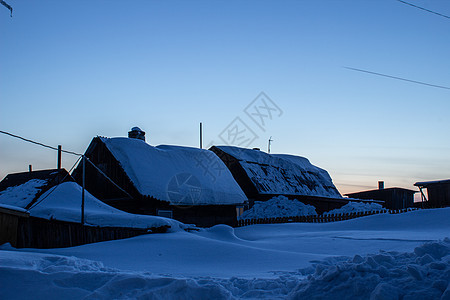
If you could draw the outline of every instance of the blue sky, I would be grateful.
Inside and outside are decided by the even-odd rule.
[[[149,144],[170,144],[198,146],[198,122],[204,123],[204,144],[223,144],[219,136],[237,116],[258,136],[250,146],[266,150],[269,137],[273,137],[272,152],[295,154],[309,158],[312,163],[328,170],[341,193],[352,192],[376,187],[378,180],[384,180],[386,187],[397,186],[413,189],[416,181],[450,178],[450,146],[449,131],[450,91],[354,71],[344,68],[352,67],[442,86],[450,86],[450,20],[406,5],[395,0],[256,1],[25,1],[8,0],[14,10],[13,19],[4,7],[0,7],[0,129],[55,146],[59,144],[69,150],[83,153],[93,136],[125,136],[131,127],[138,126],[145,130]],[[31,163],[35,170],[56,166],[56,153],[0,134],[0,178],[11,172],[25,171]],[[243,111],[262,91],[283,111],[267,121],[263,130]],[[450,1],[410,1],[415,4],[450,16]],[[69,170],[77,158],[64,154],[63,166]]]

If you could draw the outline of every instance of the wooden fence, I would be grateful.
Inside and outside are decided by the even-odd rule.
[[[284,217],[270,218],[248,219],[242,219],[237,221],[237,227],[239,227],[257,224],[265,224],[288,223],[323,223],[334,222],[352,219],[371,215],[387,213],[392,214],[396,214],[403,213],[408,211],[417,210],[417,208],[407,208],[400,210],[388,210],[372,211],[358,212],[339,214],[320,215],[312,216],[298,216]]]
[[[118,227],[105,227],[81,225],[80,223],[69,222],[43,219],[30,216],[26,213],[17,212],[1,208],[0,211],[0,244],[8,242],[14,247],[19,248],[48,248],[69,247],[98,242],[112,240],[127,238],[150,233],[159,233],[166,232],[169,226],[154,227],[145,229]]]

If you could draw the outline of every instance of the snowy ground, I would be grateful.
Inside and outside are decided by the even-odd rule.
[[[223,224],[197,232],[180,231],[164,234],[152,234],[128,239],[61,249],[28,249],[16,250],[5,244],[0,249],[0,299],[110,299],[114,298],[177,299],[231,299],[235,298],[300,299],[355,299],[450,299],[450,240],[444,238],[450,236],[450,208],[445,209],[421,210],[396,215],[382,214],[334,223],[312,224],[303,223],[291,224],[256,225],[234,229]]]

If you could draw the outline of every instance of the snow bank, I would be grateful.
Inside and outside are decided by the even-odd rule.
[[[179,278],[155,276],[147,273],[126,272],[105,267],[98,262],[69,257],[46,255],[27,255],[5,251],[0,254],[0,280],[2,284],[0,288],[0,299],[7,299],[131,299],[232,299],[232,293],[223,286],[220,282],[210,278],[200,279]],[[19,282],[27,284],[16,284]]]
[[[317,215],[315,207],[310,205],[306,205],[299,201],[295,199],[291,200],[284,196],[279,196],[263,202],[261,201],[256,201],[253,207],[243,213],[240,217],[240,219],[251,219],[285,217],[300,216]]]
[[[267,279],[259,278],[241,278],[233,277],[226,279],[207,277],[190,277],[159,276],[146,272],[133,272],[104,267],[103,263],[79,258],[44,254],[15,252],[4,250],[0,252],[0,298],[5,299],[19,298],[24,299],[132,299],[140,298],[151,299],[449,299],[450,295],[449,277],[450,273],[450,239],[441,241],[426,243],[414,249],[413,253],[399,252],[383,252],[362,256],[332,258],[316,262],[308,268],[290,272],[278,272],[274,278]]]
[[[337,262],[335,258],[315,264],[306,280],[300,282],[290,295],[290,299],[417,299],[450,299],[450,239],[446,238],[444,241],[428,243],[414,249],[414,253],[383,252],[365,256],[356,255],[352,258]]]
[[[297,156],[281,154],[269,154],[262,151],[230,146],[216,146],[216,148],[238,159],[240,164],[243,168],[259,192],[265,194],[277,194],[306,195],[337,198],[342,197],[332,182],[332,180],[327,171],[311,164],[307,158]]]
[[[375,203],[353,202],[352,202],[350,202],[338,209],[335,209],[328,212],[325,212],[324,215],[337,214],[342,214],[358,212],[382,211],[386,210],[382,205]]]
[[[0,204],[4,204],[24,208],[31,202],[47,183],[47,180],[32,179],[25,183],[14,187],[9,187],[0,193]]]
[[[160,217],[143,215],[137,215],[124,212],[105,204],[90,194],[89,192],[85,191],[85,224],[93,226],[126,227],[146,229],[151,227],[170,226],[174,231],[182,224],[174,220]],[[80,222],[81,218],[81,197],[82,189],[76,182],[65,182],[50,189],[39,197],[35,204],[29,210],[31,216],[47,219],[54,219],[62,221],[76,222]]]
[[[100,138],[118,161],[141,194],[151,196],[157,199],[180,205],[232,204],[240,204],[247,200],[245,195],[225,165],[215,154],[208,150],[188,147],[162,145],[154,147],[139,139],[125,138]]]

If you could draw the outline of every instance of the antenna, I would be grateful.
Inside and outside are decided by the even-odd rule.
[[[272,137],[271,135],[268,141],[268,153],[270,153],[271,142],[273,141],[272,138]]]

